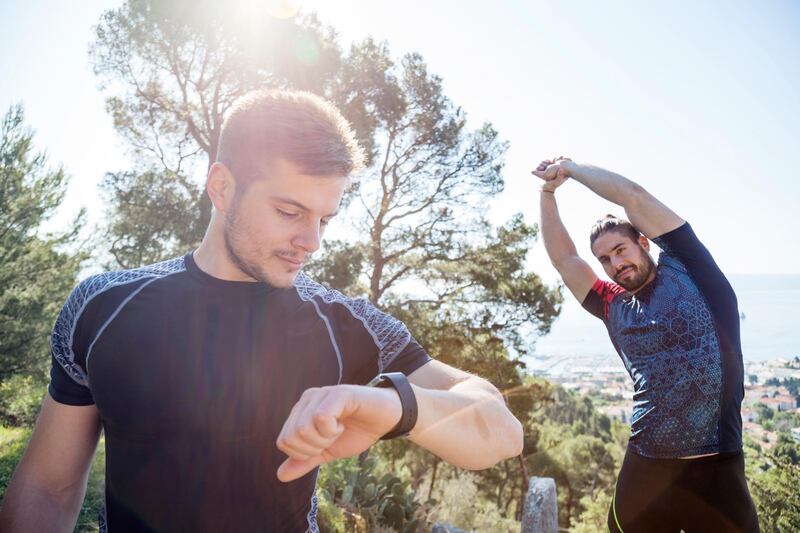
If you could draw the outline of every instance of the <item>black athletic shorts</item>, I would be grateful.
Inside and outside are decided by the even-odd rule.
[[[678,533],[682,530],[687,533],[759,532],[759,527],[755,507],[749,493],[744,471],[744,457],[742,451],[726,453],[693,459],[654,459],[641,456],[628,449],[618,477],[616,489],[608,515],[608,527],[610,532],[639,533]]]

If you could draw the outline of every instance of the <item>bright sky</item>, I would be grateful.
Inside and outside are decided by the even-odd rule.
[[[466,110],[473,126],[489,120],[512,145],[507,156],[505,193],[491,205],[491,218],[497,223],[522,210],[531,222],[538,220],[537,182],[528,172],[543,158],[561,154],[610,168],[638,181],[691,223],[727,273],[800,273],[797,212],[800,207],[800,173],[795,158],[800,142],[800,5],[790,0],[766,2],[674,2],[658,3],[624,2],[467,1],[309,0],[298,3],[338,29],[343,45],[370,35],[388,41],[395,55],[417,50],[443,79],[447,95]],[[1,107],[22,101],[39,147],[47,149],[53,163],[61,163],[73,177],[66,211],[87,205],[93,222],[102,221],[103,209],[96,187],[105,172],[129,168],[123,145],[114,132],[88,63],[87,48],[100,13],[120,1],[4,0],[0,22]],[[568,183],[559,192],[561,212],[583,255],[590,259],[586,236],[593,221],[607,212],[622,214],[621,209],[599,200],[577,183]],[[556,276],[538,242],[531,254],[532,267],[551,282]]]

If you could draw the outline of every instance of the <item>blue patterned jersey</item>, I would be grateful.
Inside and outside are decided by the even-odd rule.
[[[631,448],[640,455],[658,458],[671,458],[739,450],[741,446],[741,403],[743,396],[743,369],[737,300],[732,288],[705,247],[697,238],[689,224],[680,227],[653,240],[662,249],[655,279],[633,295],[617,284],[598,280],[582,303],[584,307],[604,321],[612,341],[634,383]]]

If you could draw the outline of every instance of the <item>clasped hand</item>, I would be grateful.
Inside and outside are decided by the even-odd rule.
[[[570,171],[567,167],[572,163],[571,159],[561,156],[548,160],[543,160],[532,173],[546,182],[542,185],[542,191],[549,192],[553,192],[570,177]]]
[[[364,451],[396,426],[402,416],[402,408],[398,393],[393,388],[377,388],[354,385],[336,385],[306,390],[291,411],[277,439],[277,447],[289,456],[278,468],[277,475],[281,481],[286,482],[300,478],[321,464],[341,458],[354,456]]]

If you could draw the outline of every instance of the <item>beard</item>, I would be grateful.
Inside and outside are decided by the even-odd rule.
[[[641,252],[642,260],[635,264],[629,265],[621,271],[614,275],[613,280],[627,290],[632,292],[636,291],[645,285],[656,268],[654,261],[648,253],[642,249]],[[627,273],[629,269],[633,269],[633,274],[629,277],[621,280],[621,276]]]
[[[226,252],[231,262],[241,271],[255,280],[263,282],[267,282],[266,275],[259,266],[246,259],[241,251],[237,250],[237,242],[241,232],[239,228],[241,224],[236,203],[235,202],[230,211],[225,214],[223,234]]]
[[[278,276],[271,274],[256,258],[262,255],[258,250],[265,250],[267,246],[261,246],[256,239],[246,231],[247,227],[240,215],[238,202],[235,200],[230,210],[225,214],[223,234],[226,253],[230,261],[243,273],[257,281],[279,288],[287,288],[292,286],[294,282],[294,275],[289,279],[282,279]],[[250,246],[243,246],[243,242],[250,243]],[[291,256],[291,253],[284,253],[283,256]]]

